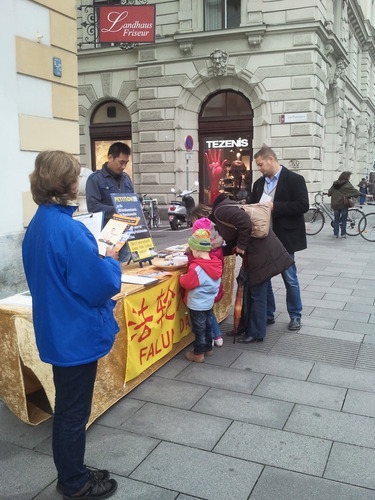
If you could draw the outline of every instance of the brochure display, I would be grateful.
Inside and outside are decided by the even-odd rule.
[[[126,240],[125,248],[120,253],[120,261],[125,262],[130,259],[134,262],[139,262],[149,260],[157,255],[141,206],[137,195],[133,193],[111,194],[111,195],[117,214],[130,218],[137,219],[137,223],[125,230],[124,237]],[[104,229],[105,229],[111,221],[109,222]],[[128,253],[125,249],[129,249]]]

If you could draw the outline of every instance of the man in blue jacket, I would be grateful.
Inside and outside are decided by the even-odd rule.
[[[94,172],[88,177],[86,185],[86,196],[87,208],[89,212],[104,212],[104,226],[115,212],[111,196],[112,193],[134,193],[133,185],[129,176],[125,171],[131,153],[130,146],[121,142],[115,142],[110,147],[108,151],[108,161],[102,165],[102,169]]]
[[[253,156],[262,175],[254,184],[250,199],[252,204],[261,201],[267,201],[272,203],[272,228],[274,232],[294,260],[294,253],[307,247],[304,214],[309,208],[308,193],[305,180],[302,176],[280,165],[275,153],[271,148],[264,146]],[[301,326],[302,305],[296,265],[294,264],[281,274],[286,288],[286,299],[287,309],[290,317],[289,330],[299,330]],[[274,323],[275,303],[271,283],[269,281],[267,301],[267,323]]]
[[[119,329],[113,314],[115,302],[110,298],[121,290],[121,270],[116,252],[110,249],[104,259],[99,256],[97,243],[91,232],[80,222],[71,218],[78,205],[74,202],[78,193],[80,167],[78,162],[72,155],[59,151],[44,151],[37,156],[34,170],[30,177],[32,197],[39,206],[27,229],[22,246],[22,255],[25,274],[32,298],[33,320],[37,346],[41,360],[52,365],[56,395],[55,401],[52,444],[54,460],[58,474],[57,488],[63,492],[65,500],[84,498],[88,499],[107,498],[117,490],[117,482],[109,477],[108,470],[90,470],[84,465],[85,443],[85,430],[90,414],[98,359],[106,355],[111,349]]]

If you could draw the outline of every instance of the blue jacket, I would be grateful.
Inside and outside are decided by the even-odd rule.
[[[187,273],[180,276],[180,284],[185,290],[184,301],[188,308],[195,311],[208,311],[213,307],[214,301],[218,293],[220,285],[223,268],[223,262],[213,255],[209,260],[197,258],[189,265]]]
[[[133,185],[129,176],[127,173],[123,172],[120,181],[120,185],[118,185],[115,179],[107,170],[107,162],[102,167],[102,169],[94,172],[88,177],[86,184],[86,198],[87,208],[89,212],[104,212],[104,224],[114,215],[115,210],[111,196],[111,193],[133,193],[134,191]]]
[[[26,232],[22,247],[23,264],[32,299],[33,319],[37,345],[42,361],[58,366],[72,366],[90,363],[106,355],[112,347],[115,336],[119,329],[113,315],[114,301],[110,298],[121,290],[121,271],[120,264],[109,256],[103,259],[99,256],[96,240],[90,231],[80,222],[72,218],[75,206],[50,205],[40,205]]]

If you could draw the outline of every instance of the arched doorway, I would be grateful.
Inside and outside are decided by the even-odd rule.
[[[224,167],[217,187],[220,192],[225,192],[231,197],[238,200],[246,198],[245,181],[251,186],[252,182],[252,176],[251,165],[253,152],[252,148],[253,134],[253,111],[249,100],[240,93],[230,90],[218,92],[210,96],[203,104],[199,116],[199,169],[200,201],[207,204],[211,204],[215,189],[211,183],[205,152],[210,157],[214,157],[218,160],[220,150],[220,163]]]
[[[120,103],[116,101],[106,101],[98,106],[93,113],[91,118],[90,125],[91,159],[91,167],[93,171],[99,169],[107,160],[108,149],[113,142],[120,141],[132,146],[131,133],[131,124],[130,115],[126,108]],[[132,163],[131,158],[126,168],[126,171],[132,179]]]

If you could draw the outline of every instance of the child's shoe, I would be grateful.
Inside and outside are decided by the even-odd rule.
[[[204,354],[195,354],[194,351],[188,351],[187,353],[186,351],[185,357],[190,361],[196,362],[199,363],[203,363],[204,361]]]
[[[222,347],[223,345],[223,339],[220,335],[220,337],[214,338],[214,345],[218,347]]]

